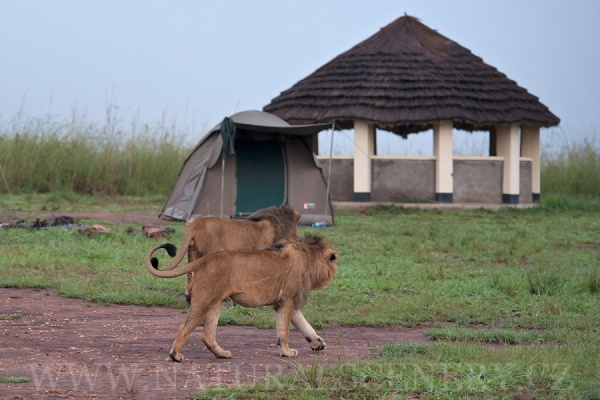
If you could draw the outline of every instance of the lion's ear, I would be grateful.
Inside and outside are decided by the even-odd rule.
[[[337,258],[337,253],[334,252],[329,255],[329,260],[331,261],[335,261]]]

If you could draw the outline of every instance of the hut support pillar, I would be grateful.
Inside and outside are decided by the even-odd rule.
[[[453,203],[453,135],[452,128],[453,126],[451,121],[444,121],[434,124],[434,155],[436,159],[435,180],[436,191],[435,196],[435,200],[440,202],[449,203]]]
[[[367,202],[371,201],[371,161],[370,156],[375,155],[375,129],[374,124],[361,121],[355,121],[354,126],[354,201],[361,202]]]
[[[524,126],[522,129],[521,138],[522,146],[521,151],[523,157],[527,157],[532,159],[532,201],[535,203],[540,201],[541,186],[540,181],[540,170],[541,172],[540,161],[541,146],[540,137],[540,128],[536,126]]]
[[[496,135],[496,129],[494,126],[491,130],[490,128],[489,137],[489,156],[497,156]]]
[[[520,128],[516,125],[502,125],[497,128],[497,132],[496,143],[498,156],[503,157],[503,179],[502,202],[506,204],[518,204],[519,200],[520,186]]]

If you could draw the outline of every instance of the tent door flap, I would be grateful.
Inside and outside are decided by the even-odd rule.
[[[272,206],[280,206],[286,202],[286,173],[283,148],[278,141],[262,141],[237,139],[235,144],[237,172],[237,187],[236,214],[241,215],[254,212],[259,209]]]

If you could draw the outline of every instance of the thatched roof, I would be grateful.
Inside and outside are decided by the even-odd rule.
[[[558,125],[560,121],[539,99],[465,48],[428,27],[415,18],[405,15],[383,28],[377,33],[331,61],[272,100],[264,109],[293,124],[319,123],[335,120],[340,129],[352,128],[355,120],[371,122],[378,128],[403,135],[430,129],[435,121],[452,120],[455,128],[469,130],[487,130],[499,124],[514,124],[547,127]]]

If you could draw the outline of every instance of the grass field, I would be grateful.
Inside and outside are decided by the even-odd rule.
[[[594,139],[567,142],[554,152],[542,153],[542,205],[532,210],[423,211],[393,207],[374,207],[362,212],[352,211],[336,212],[336,226],[319,231],[341,255],[338,275],[326,290],[312,293],[304,312],[316,328],[328,325],[409,326],[425,328],[432,344],[391,343],[373,357],[354,364],[342,359],[334,366],[298,367],[293,374],[243,387],[212,389],[200,398],[266,398],[271,399],[358,398],[447,398],[600,399],[600,147]],[[115,107],[110,106],[103,124],[96,124],[75,113],[70,122],[30,119],[0,126],[0,221],[20,218],[20,212],[31,218],[70,211],[131,211],[157,214],[191,148],[180,140],[184,133],[164,121],[152,127],[134,121],[125,130]],[[127,226],[115,225],[109,235],[90,237],[56,227],[44,230],[0,229],[0,286],[49,288],[62,295],[98,302],[185,308],[181,295],[185,278],[162,280],[150,276],[143,266],[145,254],[157,242],[127,232]],[[250,324],[262,327],[273,327],[272,310],[235,307],[223,311],[222,324]],[[0,382],[23,382],[29,377],[0,377]],[[171,224],[178,229],[170,242],[181,243],[181,224]],[[0,313],[1,320],[20,316]],[[316,230],[304,227],[302,233]]]
[[[243,387],[211,390],[201,398],[290,398],[339,398],[557,398],[600,399],[600,207],[598,200],[574,200],[564,196],[551,196],[537,209],[504,209],[500,211],[424,211],[394,207],[372,207],[363,212],[347,211],[336,213],[336,226],[326,229],[302,228],[302,232],[319,232],[340,254],[337,276],[326,290],[313,292],[304,311],[316,328],[328,325],[409,326],[425,328],[432,344],[390,344],[372,358],[355,364],[341,359],[335,366],[298,367],[292,375]],[[149,275],[142,264],[146,253],[156,241],[126,233],[127,226],[114,225],[110,235],[89,237],[57,228],[44,230],[0,229],[0,285],[7,287],[47,287],[67,297],[83,298],[89,301],[159,306],[186,307],[180,297],[185,279],[160,280]],[[0,210],[18,202],[20,209],[41,212],[95,208],[156,212],[161,204],[157,199],[117,198],[109,208],[103,201],[87,203],[77,196],[60,195],[0,197]],[[273,327],[272,310],[233,307],[222,314],[221,323]],[[182,224],[172,224],[178,229],[170,241],[180,244]]]

